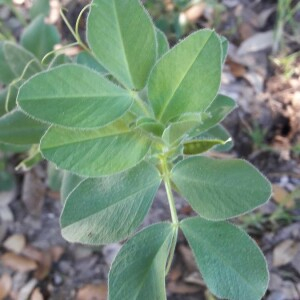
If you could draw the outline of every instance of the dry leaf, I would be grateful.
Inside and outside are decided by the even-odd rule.
[[[0,278],[0,300],[4,300],[9,294],[11,290],[12,286],[12,281],[11,277],[7,274],[3,274]]]
[[[187,9],[184,13],[185,16],[188,21],[192,23],[196,22],[199,18],[203,15],[206,4],[202,2],[197,4],[196,4]]]
[[[277,246],[276,247],[273,254],[273,266],[276,267],[282,266],[287,264],[291,262],[299,251],[300,251],[300,243],[298,243],[292,240],[286,240],[281,243]]]
[[[37,263],[34,261],[25,257],[12,253],[7,253],[3,255],[2,254],[1,261],[3,264],[4,265],[16,271],[21,272],[27,272],[32,271],[37,269]]]
[[[233,60],[228,60],[228,64],[231,72],[235,77],[240,78],[238,77],[243,77],[245,75],[246,71],[246,70],[245,66],[242,65],[238,63],[231,61]]]
[[[35,288],[31,296],[30,300],[44,300],[44,298],[39,288]]]
[[[249,53],[256,52],[267,49],[272,47],[274,34],[273,30],[272,30],[261,33],[258,33],[249,38],[242,43],[239,48],[237,52],[238,55],[241,56]]]
[[[38,282],[36,279],[31,279],[27,284],[23,286],[19,292],[18,296],[18,300],[28,300],[28,299],[34,288]]]
[[[21,253],[24,248],[26,244],[26,240],[24,236],[25,235],[17,234],[16,234],[11,236],[4,241],[3,245],[6,249],[14,252],[18,254]]]
[[[96,285],[89,284],[83,287],[78,291],[77,295],[76,300],[106,300],[107,298],[107,285],[103,283],[102,284]]]
[[[273,198],[276,203],[282,205],[287,208],[293,208],[295,204],[294,200],[286,190],[282,187],[278,185],[274,184],[272,188],[273,190]]]

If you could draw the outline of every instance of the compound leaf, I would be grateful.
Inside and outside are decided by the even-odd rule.
[[[141,231],[127,242],[120,251],[112,265],[109,276],[109,300],[117,300],[121,299],[126,300],[154,300],[152,299],[166,300],[165,283],[165,274],[166,262],[169,254],[170,244],[175,233],[174,228],[170,223],[160,223],[151,226]]]
[[[246,233],[230,223],[224,222],[213,222],[202,219],[198,217],[183,220],[180,225],[187,239],[196,259],[197,264],[204,279],[210,290],[218,297],[223,299],[238,300],[244,299],[251,300],[260,300],[265,293],[268,285],[268,274],[266,262],[260,250],[252,239]]]
[[[140,90],[145,86],[150,72],[156,60],[156,39],[154,27],[150,18],[141,4],[138,0],[94,0],[90,12],[88,19],[88,27],[87,36],[90,47],[103,66],[124,85],[128,88]]]
[[[122,116],[130,107],[133,101],[128,92],[115,85],[98,73],[88,68],[78,65],[64,65],[39,74],[24,84],[20,90],[18,97],[18,102],[21,108],[29,114],[42,121],[52,123],[57,125],[75,128],[91,129],[104,126]]]
[[[149,91],[149,98],[156,116],[161,121],[165,123],[181,114],[191,112],[201,112],[206,110],[216,96],[220,85],[221,73],[221,58],[222,52],[219,38],[214,31],[208,30],[201,30],[191,35],[176,46],[160,59],[153,69],[150,76],[148,85]]]
[[[158,58],[159,58],[165,54],[165,53],[169,51],[169,44],[168,40],[166,36],[160,29],[156,28],[156,32],[157,46],[157,54]]]
[[[113,174],[125,170],[134,166],[144,158],[150,147],[151,142],[139,132],[131,131],[120,121],[109,126],[96,130],[78,131],[55,127],[51,127],[44,136],[41,142],[41,151],[45,158],[51,161],[61,168],[83,176],[95,177]]]
[[[271,195],[271,186],[265,177],[255,169],[252,165],[245,161],[236,159],[222,160],[218,160],[200,156],[186,159],[178,163],[172,170],[172,179],[179,191],[188,201],[196,212],[206,219],[215,220],[223,220],[237,216],[246,213],[267,202]]]
[[[133,168],[121,173],[94,179],[87,179],[80,183],[67,199],[61,218],[62,235],[67,241],[93,245],[99,245],[116,242],[124,239],[131,235],[141,223],[148,212],[161,181],[160,175],[155,167],[145,162],[142,162]]]
[[[64,204],[66,200],[70,193],[74,190],[77,185],[85,179],[85,178],[79,176],[70,172],[64,171],[62,179],[62,182],[60,190],[61,202]]]

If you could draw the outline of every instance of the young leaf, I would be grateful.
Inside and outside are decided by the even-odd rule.
[[[198,217],[187,219],[182,221],[180,226],[184,233],[193,251],[197,264],[206,283],[213,294],[222,299],[239,300],[243,299],[252,300],[260,300],[265,293],[268,285],[268,274],[266,262],[261,252],[254,241],[243,231],[231,224],[226,222],[215,222],[207,221]]]
[[[224,141],[219,139],[207,138],[208,139],[202,138],[204,139],[200,139],[189,141],[184,143],[183,154],[188,155],[193,155],[200,154],[209,150],[215,146],[218,145],[222,145],[225,143]]]
[[[202,134],[204,137],[206,134],[211,137],[223,140],[223,143],[219,145],[214,146],[213,149],[214,151],[223,152],[229,151],[234,145],[232,138],[228,132],[223,126],[219,124],[209,129],[209,130]]]
[[[76,131],[55,127],[51,127],[44,136],[41,142],[41,151],[45,158],[53,162],[61,168],[83,176],[95,177],[114,174],[133,167],[143,159],[148,151],[151,143],[148,139],[137,132],[134,132],[115,124],[97,130],[81,131]]]
[[[138,0],[94,0],[90,12],[88,19],[88,25],[87,38],[90,46],[95,55],[104,67],[123,84],[128,88],[140,90],[145,86],[150,72],[156,60],[156,39],[154,27],[150,18],[147,13]]]
[[[120,251],[112,265],[109,276],[109,300],[141,300],[139,299],[148,300],[166,300],[165,284],[166,264],[169,253],[171,241],[175,233],[174,227],[169,223],[160,223],[151,226],[141,231],[127,242]]]
[[[29,114],[42,121],[51,123],[62,126],[84,129],[90,129],[104,126],[122,116],[130,107],[133,101],[128,92],[120,88],[109,81],[100,74],[85,67],[77,65],[64,65],[39,74],[24,84],[20,90],[18,97],[18,102],[21,108]]]
[[[158,59],[162,56],[167,52],[169,51],[169,44],[168,40],[166,36],[160,29],[156,28],[156,32],[157,46],[157,53]]]
[[[62,204],[64,204],[67,198],[72,191],[77,187],[79,183],[86,179],[75,174],[69,173],[71,172],[64,171],[62,181],[60,192],[61,200]]]
[[[21,45],[36,56],[41,61],[45,55],[49,52],[53,50],[54,46],[60,41],[60,36],[58,31],[56,27],[52,25],[46,24],[44,20],[45,17],[42,15],[40,15],[31,22],[24,30],[21,37],[20,41]]]
[[[110,176],[93,179],[87,179],[80,183],[67,199],[61,218],[62,235],[67,241],[93,245],[99,245],[116,242],[125,239],[133,233],[143,220],[148,212],[161,181],[160,175],[155,167],[145,162],[142,162],[133,168],[121,173]]]
[[[15,75],[12,71],[5,57],[4,48],[5,42],[0,42],[0,71],[1,69],[0,76],[0,82],[4,84],[8,84],[14,80],[16,76]]]
[[[271,186],[267,179],[263,176],[250,164],[242,160],[233,159],[223,161],[200,156],[186,159],[178,163],[172,170],[172,179],[179,191],[187,200],[196,212],[206,219],[215,220],[223,220],[237,216],[246,213],[267,202],[271,195]]]
[[[176,46],[160,59],[153,69],[151,73],[148,85],[149,91],[149,98],[153,107],[154,112],[157,118],[164,123],[181,114],[191,112],[201,112],[206,110],[216,96],[220,85],[221,73],[221,47],[219,38],[214,31],[208,30],[201,30],[191,35]]]
[[[3,47],[4,55],[5,58],[11,70],[15,76],[15,78],[20,78],[23,74],[25,69],[27,78],[28,78],[41,71],[42,69],[41,65],[40,64],[33,54],[27,51],[27,50],[20,46],[10,42],[5,42]]]
[[[5,115],[0,119],[0,142],[19,145],[35,144],[39,143],[42,136],[45,132],[48,127],[30,118],[23,113],[19,110],[15,110]]]

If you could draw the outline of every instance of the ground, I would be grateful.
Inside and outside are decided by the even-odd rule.
[[[238,218],[235,222],[244,227],[257,242],[266,256],[271,274],[269,287],[265,300],[300,300],[300,139],[300,30],[285,19],[275,19],[278,8],[276,1],[250,1],[240,0],[206,1],[181,10],[170,1],[149,1],[144,1],[159,26],[166,31],[172,44],[189,31],[204,27],[213,27],[230,40],[229,54],[224,68],[221,91],[235,99],[239,107],[224,122],[236,142],[231,153],[211,155],[221,157],[239,157],[247,159],[261,170],[273,184],[273,196],[269,203],[250,214]],[[0,299],[37,300],[43,299],[64,300],[99,300],[107,298],[107,276],[111,262],[120,248],[120,244],[93,248],[66,243],[60,235],[59,218],[62,207],[59,194],[47,177],[47,163],[42,163],[26,173],[11,171],[22,155],[8,155],[8,168],[16,180],[12,189],[0,192]],[[178,300],[215,299],[207,290],[184,238],[180,235],[176,250],[174,263],[167,280],[168,300]],[[143,225],[170,219],[165,192],[161,187],[149,216]],[[9,26],[17,37],[22,27],[11,12],[0,6],[0,19]],[[69,9],[67,16],[73,23],[86,1],[61,1]],[[190,206],[177,196],[177,208],[181,217],[193,214]],[[54,18],[65,40],[71,41],[71,37],[63,23]],[[19,9],[26,14],[29,1],[16,1]],[[300,10],[292,16],[299,25]],[[184,20],[185,30],[175,20]]]

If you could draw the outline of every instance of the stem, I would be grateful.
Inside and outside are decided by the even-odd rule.
[[[174,225],[178,226],[179,223],[173,195],[170,179],[170,173],[167,164],[166,158],[164,157],[162,158],[161,159],[162,173],[165,186],[168,200],[171,214],[172,222]]]
[[[169,255],[167,264],[166,269],[166,274],[167,276],[169,272],[172,264],[175,252],[175,250],[177,242],[178,229],[176,226],[176,231],[174,232],[174,236],[173,236],[171,245],[170,249],[170,253]]]

